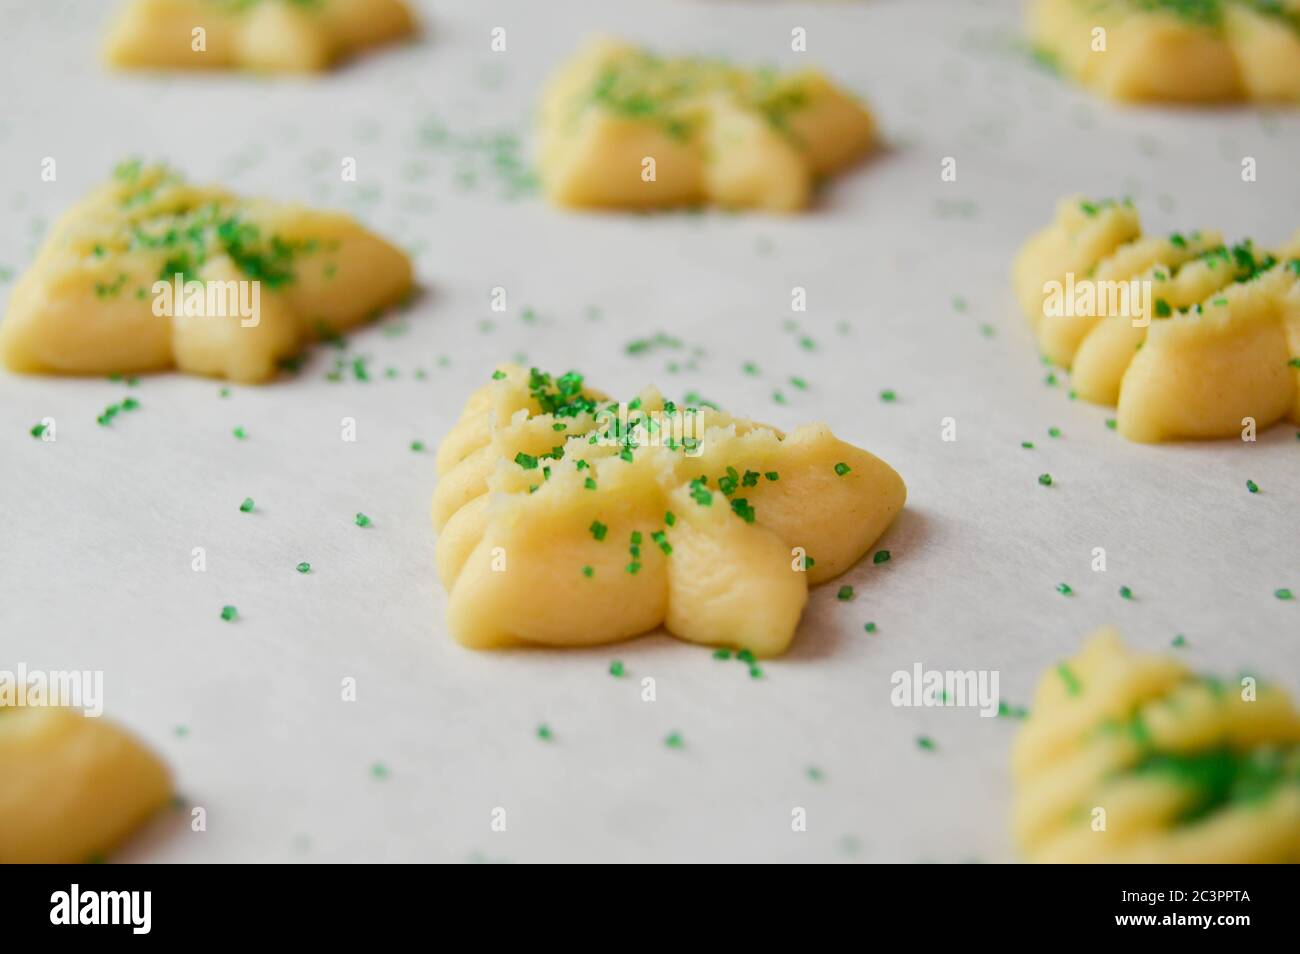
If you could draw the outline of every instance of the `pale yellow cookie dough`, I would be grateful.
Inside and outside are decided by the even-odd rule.
[[[30,373],[95,374],[152,372],[170,368],[247,383],[263,382],[275,375],[278,362],[297,353],[313,335],[334,336],[402,300],[412,288],[412,268],[405,254],[346,215],[260,200],[245,200],[218,188],[192,186],[167,168],[130,162],[118,167],[111,181],[68,211],[58,222],[32,265],[16,284],[0,328],[0,361],[11,370]],[[229,288],[253,301],[251,282],[257,282],[258,314],[253,318],[232,307],[197,314],[174,307],[177,297],[164,295],[160,282],[175,285],[176,273],[211,290]],[[213,301],[231,306],[234,296]]]
[[[448,626],[459,643],[479,649],[526,643],[581,647],[630,637],[663,627],[683,640],[775,655],[789,647],[807,600],[808,587],[842,574],[867,552],[903,507],[907,489],[892,468],[867,452],[839,440],[822,424],[807,425],[788,434],[708,408],[677,408],[651,388],[629,403],[627,428],[612,425],[601,413],[615,403],[573,374],[555,377],[506,365],[468,401],[460,420],[439,447],[433,508],[439,574],[449,593]],[[621,446],[618,436],[636,433],[635,446]]]
[[[107,720],[87,717],[77,710],[50,707],[0,705],[0,850],[0,863],[82,863],[101,859],[172,798],[170,774],[160,760],[133,737]]]
[[[1252,690],[1239,679],[1199,678],[1176,660],[1129,651],[1109,627],[1092,635],[1077,656],[1043,675],[1027,720],[1013,745],[1012,770],[1016,790],[1012,819],[1013,834],[1023,856],[1035,862],[1265,863],[1300,862],[1300,716],[1283,690],[1255,681]]]
[[[1033,0],[1028,7],[1029,38],[1043,57],[1077,81],[1113,99],[1131,101],[1210,102],[1242,99],[1300,102],[1300,0],[1094,0]]]
[[[1270,253],[1245,242],[1226,247],[1219,233],[1206,230],[1157,237],[1143,236],[1136,211],[1128,203],[1090,202],[1074,196],[1061,201],[1053,224],[1027,241],[1014,262],[1013,282],[1018,300],[1035,329],[1040,350],[1048,360],[1071,371],[1071,387],[1083,400],[1117,407],[1116,426],[1122,435],[1140,442],[1235,437],[1287,419],[1300,423],[1300,232],[1284,247]]]
[[[263,72],[313,72],[322,70],[365,49],[408,36],[416,30],[414,17],[404,0],[129,0],[110,30],[104,49],[107,62],[119,68],[194,69],[244,69]]]
[[[590,42],[550,80],[541,104],[540,173],[549,200],[561,206],[641,209],[713,203],[727,207],[789,212],[808,206],[816,180],[844,169],[870,151],[876,139],[875,121],[863,105],[814,69],[783,73],[762,69],[744,70],[719,61],[698,59],[664,59],[625,43],[602,39]]]

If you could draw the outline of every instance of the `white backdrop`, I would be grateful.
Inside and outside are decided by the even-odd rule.
[[[187,806],[206,808],[208,831],[193,834],[178,810],[117,856],[123,860],[1009,860],[1007,754],[1017,723],[961,709],[893,708],[888,696],[895,669],[997,669],[1007,702],[1027,705],[1036,676],[1101,623],[1116,622],[1135,645],[1163,651],[1182,632],[1191,665],[1232,674],[1248,668],[1300,689],[1300,603],[1275,600],[1276,587],[1300,588],[1300,444],[1294,426],[1277,426],[1254,443],[1135,446],[1104,427],[1109,411],[1066,399],[1067,379],[1051,388],[1007,284],[1011,255],[1065,192],[1133,196],[1153,231],[1206,226],[1275,243],[1297,228],[1300,116],[1247,110],[1119,110],[1063,85],[1019,51],[1013,3],[758,4],[428,1],[421,43],[369,56],[318,81],[107,74],[94,57],[110,3],[11,0],[0,5],[0,306],[52,220],[128,155],[168,159],[192,176],[255,194],[347,208],[414,251],[425,295],[407,311],[350,337],[346,357],[366,356],[371,381],[326,379],[337,352],[319,348],[297,378],[255,389],[169,374],[138,383],[0,376],[0,667],[104,669],[107,711],[165,754]],[[816,418],[892,463],[909,484],[908,508],[882,542],[894,558],[815,591],[793,650],[753,681],[743,666],[660,635],[594,651],[477,653],[459,648],[445,631],[428,514],[434,447],[495,361],[514,358],[626,392],[649,382],[787,427]],[[879,114],[891,148],[834,184],[808,216],[566,214],[510,192],[497,149],[465,144],[504,131],[531,143],[531,110],[542,79],[590,31],[617,33],[668,51],[721,53],[743,62],[816,63],[866,97]],[[130,392],[143,407],[101,428],[95,416]],[[662,331],[682,344],[629,355],[627,343]],[[57,419],[57,442],[33,441],[27,430],[46,415]],[[339,182],[341,157],[356,157],[360,182]],[[510,312],[489,311],[492,287],[508,289]],[[792,27],[808,29],[808,54],[789,51]],[[491,27],[507,28],[507,53],[489,52]],[[808,289],[808,313],[790,313],[794,285]],[[1092,547],[1106,547],[1108,572],[1090,571]],[[358,441],[340,441],[341,418],[358,420]],[[957,158],[957,182],[940,182],[940,161]],[[1258,159],[1257,183],[1238,176],[1245,155]],[[339,701],[344,677],[357,679],[358,702]],[[45,156],[57,159],[57,182],[39,180]],[[644,676],[657,680],[657,702],[640,701]],[[957,418],[957,441],[939,440],[945,416]],[[793,808],[807,809],[808,831],[791,832]],[[489,830],[495,807],[506,808],[507,832]],[[196,546],[207,548],[207,572],[189,568]],[[854,602],[836,601],[840,581],[857,588]]]

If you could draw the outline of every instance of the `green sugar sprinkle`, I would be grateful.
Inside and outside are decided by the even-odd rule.
[[[728,660],[731,658],[732,654],[731,650],[724,648],[718,648],[712,652],[712,657],[717,660]]]
[[[240,426],[233,427],[232,433],[235,438],[241,440],[245,440],[247,437],[247,433],[244,427]]]
[[[1258,493],[1260,487],[1252,480],[1248,479],[1246,482],[1246,486],[1249,492],[1253,494]]]
[[[538,738],[544,741],[550,741],[553,737],[552,731],[549,726],[543,723],[538,726],[536,730],[536,734]]]
[[[41,438],[47,428],[47,425],[43,423],[38,423],[31,428],[29,432],[33,438]]]
[[[864,626],[864,630],[866,633],[873,634],[877,632],[878,628],[876,622],[867,622]]]
[[[1186,637],[1182,634],[1177,634],[1171,642],[1171,646],[1177,648],[1181,648],[1187,645]]]
[[[1045,486],[1051,486],[1053,482],[1052,476],[1049,473],[1039,474],[1038,481],[1039,484]]]
[[[879,395],[880,400],[885,403],[891,403],[896,401],[897,397],[896,392],[890,389],[886,389],[881,391]]]
[[[664,740],[664,745],[669,748],[676,749],[681,749],[684,745],[684,740],[680,732],[673,731]]]
[[[370,773],[373,778],[377,780],[386,780],[389,776],[389,769],[383,763],[377,762],[371,766]]]
[[[676,522],[676,518],[674,513],[670,511],[665,513],[664,522],[668,527],[674,526]]]
[[[368,516],[363,513],[358,512],[355,516],[354,521],[357,526],[363,528],[371,526],[372,521]]]
[[[1056,589],[1060,594],[1067,596],[1072,595],[1073,591],[1071,586],[1068,584],[1063,582],[1057,584]]]
[[[1293,600],[1294,596],[1291,590],[1287,588],[1280,588],[1274,591],[1274,595],[1277,599],[1285,601]]]
[[[806,774],[808,779],[814,782],[821,782],[824,778],[824,774],[822,770],[815,766],[809,766],[806,770]]]
[[[1061,430],[1057,427],[1049,427],[1048,432],[1049,436],[1053,438],[1059,438],[1061,435]]]
[[[845,585],[840,587],[837,593],[837,599],[840,601],[851,601],[854,597],[854,588],[850,585]]]
[[[608,530],[608,527],[599,521],[593,521],[589,528],[590,533],[598,541],[604,541]]]
[[[1034,444],[1030,441],[1022,441],[1020,446],[1024,449],[1034,449]]]
[[[425,444],[421,441],[415,440],[410,443],[410,451],[418,453],[425,451]]]
[[[522,468],[526,470],[532,470],[538,468],[538,458],[519,451],[514,458],[514,462]]]
[[[874,565],[879,565],[891,561],[891,554],[889,550],[877,550],[873,555],[872,560]]]
[[[239,510],[244,513],[248,513],[253,511],[255,505],[253,499],[250,497],[244,499],[240,505]]]
[[[233,621],[237,616],[237,610],[235,606],[231,605],[224,605],[220,612],[220,619],[227,621]]]
[[[843,476],[850,472],[851,468],[846,463],[840,462],[834,465],[834,472],[839,476]]]
[[[609,674],[619,679],[625,675],[625,667],[623,662],[619,660],[612,660],[609,666]]]
[[[751,664],[749,668],[749,674],[751,678],[756,679],[761,678],[763,674],[762,669],[756,664]]]
[[[1066,663],[1062,663],[1057,666],[1056,671],[1063,682],[1067,692],[1071,696],[1078,696],[1082,690],[1082,686],[1077,677]]]
[[[1117,420],[1114,418],[1107,418],[1105,422],[1105,426],[1109,429],[1116,430],[1117,426]]]
[[[307,562],[301,562],[296,566],[296,570],[301,574],[308,574],[311,570],[311,564]]]
[[[937,746],[933,739],[927,736],[918,736],[916,739],[916,745],[921,749],[925,751],[935,751]]]
[[[1124,585],[1119,588],[1119,595],[1126,600],[1131,600],[1133,597],[1133,593],[1130,587]]]
[[[592,578],[594,574],[594,568],[589,565],[584,565],[581,570],[582,574],[587,578]]]

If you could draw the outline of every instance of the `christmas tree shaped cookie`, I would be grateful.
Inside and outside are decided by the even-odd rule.
[[[585,646],[628,638],[663,626],[680,639],[771,656],[785,651],[794,635],[811,586],[846,572],[878,539],[904,505],[906,490],[900,477],[883,461],[835,438],[824,424],[807,425],[788,434],[705,407],[678,407],[650,389],[625,405],[614,402],[572,373],[557,378],[508,366],[469,399],[461,418],[439,448],[433,509],[439,574],[449,594],[448,625],[458,642],[477,649],[522,644]]]
[[[646,209],[712,203],[722,206],[788,212],[806,207],[817,179],[837,173],[869,152],[876,138],[874,120],[865,107],[814,69],[783,73],[765,69],[745,70],[714,59],[663,59],[644,50],[612,40],[592,41],[550,81],[542,100],[540,173],[547,196],[562,206]]]
[[[171,799],[171,782],[164,764],[130,735],[106,720],[87,717],[78,710],[30,705],[7,705],[0,701],[0,815],[0,863],[81,863],[101,859]]]
[[[1300,862],[1300,716],[1284,691],[1246,676],[1222,680],[1194,675],[1176,661],[1126,650],[1114,629],[1094,633],[1078,655],[1043,675],[1029,717],[1014,744],[1012,763],[1016,792],[1012,819],[1015,838],[1026,859],[1042,862],[1263,863]]]
[[[34,373],[93,374],[150,372],[172,368],[251,384],[274,376],[278,362],[295,354],[314,335],[335,335],[403,299],[412,287],[411,265],[404,254],[345,215],[259,200],[246,200],[220,189],[190,185],[167,168],[131,163],[120,165],[110,182],[65,213],[15,289],[0,327],[0,360],[11,370]]]
[[[1033,0],[1029,7],[1029,37],[1043,56],[1077,81],[1113,99],[1131,101],[1210,102],[1241,99],[1300,102],[1300,3],[1295,0]]]
[[[310,72],[322,70],[365,49],[410,35],[415,29],[414,19],[404,0],[129,0],[108,34],[105,50],[108,63],[121,68],[190,69],[244,69],[265,72]]]
[[[1136,441],[1237,437],[1286,419],[1300,422],[1300,234],[1271,254],[1247,241],[1228,247],[1217,232],[1207,230],[1144,237],[1136,211],[1126,203],[1084,201],[1076,197],[1061,201],[1053,224],[1027,241],[1014,263],[1013,280],[1017,296],[1036,331],[1045,358],[1071,370],[1073,390],[1084,400],[1117,407],[1116,427],[1122,435]]]

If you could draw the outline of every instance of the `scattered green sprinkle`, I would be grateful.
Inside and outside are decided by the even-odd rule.
[[[625,675],[625,670],[624,663],[619,660],[612,660],[609,666],[609,674],[619,679]]]
[[[251,497],[248,497],[243,500],[239,507],[239,510],[244,513],[252,512],[255,506],[254,501]]]
[[[837,593],[837,599],[840,601],[851,601],[854,597],[854,588],[850,585],[845,585],[840,587]]]
[[[1056,589],[1061,595],[1069,596],[1073,594],[1073,588],[1068,584],[1063,582],[1057,584]]]
[[[888,389],[881,391],[879,395],[880,400],[885,403],[891,403],[896,401],[897,396],[895,391]]]
[[[1052,476],[1049,473],[1039,474],[1038,481],[1039,484],[1045,486],[1051,486],[1053,482]]]
[[[1177,648],[1181,648],[1187,645],[1186,637],[1182,634],[1177,634],[1171,642],[1171,646]]]
[[[1278,600],[1289,601],[1294,599],[1294,596],[1292,592],[1289,588],[1280,588],[1274,591],[1274,595]]]
[[[423,441],[415,440],[410,443],[410,450],[413,452],[419,453],[424,451],[426,447]]]
[[[933,739],[927,736],[918,736],[916,739],[916,743],[919,748],[925,751],[934,751],[936,748],[936,744]]]
[[[594,573],[594,568],[589,565],[584,565],[581,571],[583,575],[587,578],[593,577]]]
[[[732,654],[731,650],[724,648],[719,648],[713,651],[712,656],[715,660],[728,660],[731,658]]]
[[[386,780],[389,776],[389,769],[382,763],[376,762],[371,766],[370,773],[375,780]]]
[[[355,516],[354,521],[357,526],[362,528],[369,527],[372,522],[368,516],[363,513],[358,512]]]
[[[233,621],[237,616],[237,610],[235,606],[231,605],[224,605],[220,612],[220,618],[225,621]]]
[[[869,634],[873,634],[877,632],[878,628],[876,622],[867,622],[864,626],[864,631]]]
[[[840,462],[834,465],[834,471],[837,475],[842,477],[851,471],[851,468],[846,463]]]
[[[247,431],[241,426],[237,426],[232,431],[233,435],[236,439],[243,440],[247,439]]]
[[[682,735],[678,732],[674,731],[664,738],[664,743],[666,747],[674,749],[681,749],[684,745],[684,741]]]
[[[553,737],[552,731],[548,725],[544,724],[540,724],[537,728],[536,733],[538,738],[544,741],[550,741]]]
[[[1126,585],[1124,585],[1119,588],[1119,595],[1126,600],[1131,600],[1133,597],[1133,593],[1130,587]]]
[[[604,541],[608,530],[608,527],[599,521],[593,521],[589,528],[592,535],[597,541]]]
[[[1252,480],[1248,479],[1246,482],[1246,486],[1249,492],[1252,494],[1258,493],[1260,487]]]
[[[311,570],[311,564],[307,562],[301,562],[295,567],[300,574],[308,574]]]
[[[891,561],[891,554],[889,550],[882,549],[875,552],[872,558],[873,564],[878,565]]]

